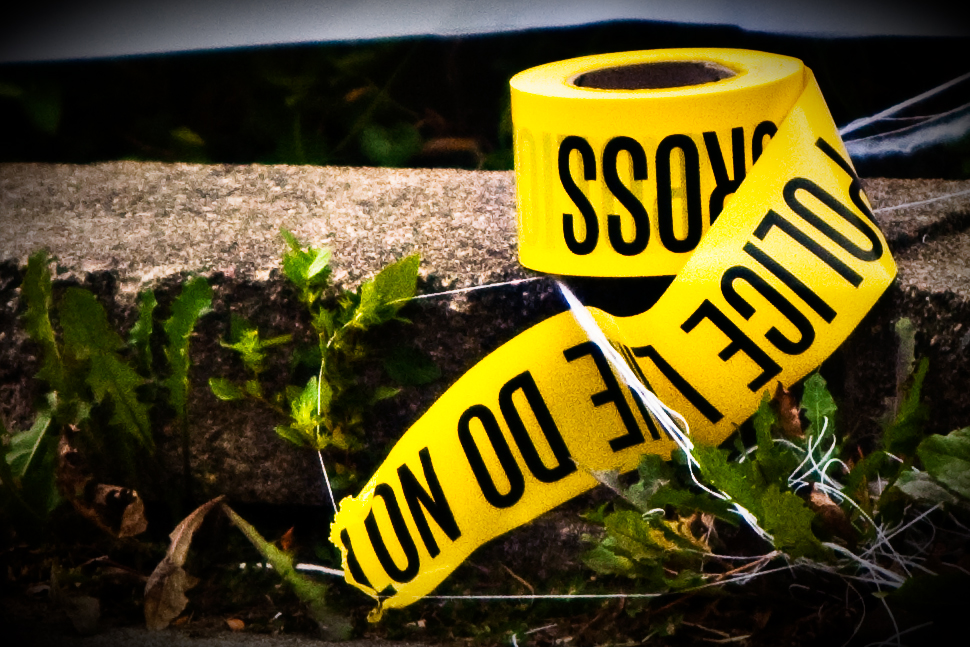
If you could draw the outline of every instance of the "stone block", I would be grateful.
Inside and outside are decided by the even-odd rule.
[[[198,498],[223,493],[235,501],[301,505],[325,504],[316,456],[285,443],[274,434],[274,414],[216,400],[206,388],[207,378],[240,370],[230,352],[220,347],[231,312],[244,314],[269,332],[308,335],[308,320],[295,305],[277,266],[284,247],[278,231],[284,226],[305,242],[334,250],[335,280],[350,289],[394,259],[417,251],[422,257],[421,294],[537,276],[516,263],[514,178],[512,173],[447,170],[264,166],[233,166],[116,162],[88,166],[0,164],[0,415],[19,428],[29,422],[32,400],[42,392],[34,379],[38,361],[19,323],[19,284],[28,254],[45,247],[59,259],[59,282],[85,284],[110,305],[110,317],[125,331],[133,321],[134,296],[148,285],[156,289],[162,314],[176,293],[178,282],[191,273],[207,276],[216,293],[212,313],[203,318],[193,339],[192,466]],[[899,209],[892,207],[970,189],[970,182],[869,179],[866,187],[899,266],[899,279],[836,355],[823,366],[823,372],[844,401],[842,427],[870,440],[879,432],[875,417],[893,391],[895,359],[893,322],[903,315],[913,319],[919,331],[917,352],[931,359],[926,397],[932,412],[931,429],[942,432],[970,423],[970,194]],[[443,371],[442,379],[428,386],[407,388],[397,399],[379,404],[368,422],[373,450],[358,462],[364,480],[392,443],[451,383],[483,357],[523,329],[565,308],[551,280],[540,276],[531,282],[415,301],[407,307],[413,326],[395,326],[374,343],[405,339],[431,354]],[[181,462],[173,429],[156,429],[165,472],[177,473]]]

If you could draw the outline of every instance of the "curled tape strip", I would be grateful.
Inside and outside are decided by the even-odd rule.
[[[762,393],[779,381],[789,386],[814,369],[840,345],[894,279],[896,268],[812,73],[797,59],[740,50],[690,49],[622,53],[568,60],[528,70],[511,79],[521,262],[528,268],[563,275],[599,277],[676,276],[655,305],[641,314],[621,318],[590,308],[593,318],[645,385],[689,422],[693,440],[719,444],[756,410]],[[640,397],[617,377],[601,346],[591,340],[569,312],[539,323],[502,346],[464,375],[406,432],[358,496],[342,500],[330,538],[342,550],[347,581],[381,600],[380,609],[404,606],[429,593],[480,545],[598,484],[589,471],[634,469],[645,452],[668,456],[676,444],[650,414]]]

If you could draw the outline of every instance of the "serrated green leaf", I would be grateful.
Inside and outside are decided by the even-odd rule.
[[[167,337],[167,342],[164,349],[171,373],[163,382],[169,392],[168,401],[180,418],[185,419],[189,387],[188,374],[190,365],[189,350],[189,338],[199,318],[211,309],[212,291],[207,281],[202,277],[195,277],[185,283],[180,294],[173,303],[171,316],[164,322],[163,327]]]
[[[307,268],[306,271],[306,277],[309,281],[315,277],[328,267],[331,257],[331,251],[327,249],[313,249],[313,260]]]
[[[308,283],[307,273],[311,261],[307,254],[301,250],[294,250],[284,254],[282,261],[282,269],[284,274],[294,285],[304,291]]]
[[[414,295],[420,261],[419,255],[414,254],[385,267],[377,276],[361,285],[360,290],[360,302],[354,314],[354,319],[362,327],[379,324],[393,319],[397,311]]]
[[[29,257],[26,271],[21,287],[21,296],[26,305],[24,317],[26,333],[40,347],[42,365],[37,374],[38,378],[46,382],[56,391],[63,391],[66,380],[62,359],[55,338],[50,319],[50,312],[52,301],[51,277],[49,268],[50,258],[45,250],[41,250]]]
[[[308,430],[319,424],[318,403],[320,413],[328,412],[332,397],[332,392],[327,382],[318,382],[314,375],[296,397],[291,399],[291,415],[295,428]]]
[[[149,407],[138,400],[136,389],[147,381],[112,353],[99,353],[91,356],[91,364],[87,379],[97,402],[102,402],[106,396],[110,396],[112,405],[112,415],[110,422],[119,426],[146,448],[150,449],[154,448],[148,411]]]
[[[148,290],[139,294],[138,303],[138,319],[129,332],[128,344],[135,352],[137,364],[142,371],[147,374],[151,372],[152,358],[150,343],[150,339],[153,332],[153,313],[158,303],[152,290]]]
[[[787,488],[789,475],[797,468],[802,458],[793,451],[791,447],[785,444],[775,442],[771,432],[777,422],[777,415],[772,404],[772,398],[769,392],[765,392],[753,420],[756,432],[757,451],[750,455],[749,459],[757,468],[766,483],[773,483],[782,488]]]
[[[414,296],[420,261],[420,257],[417,253],[386,266],[375,278],[375,293],[383,303],[390,304],[410,299]]]
[[[765,484],[753,462],[733,463],[728,462],[728,451],[702,444],[697,444],[694,449],[694,455],[698,462],[702,476],[709,483],[729,496],[756,516],[760,515],[760,492]]]
[[[627,554],[638,559],[656,559],[662,557],[666,552],[677,548],[676,544],[667,540],[662,531],[652,526],[639,512],[625,510],[612,513],[606,518],[604,525],[609,535],[616,543],[616,547]]]
[[[281,236],[290,248],[291,250],[296,251],[301,251],[301,246],[299,242],[296,238],[290,231],[285,228],[281,227],[280,232]]]
[[[78,359],[86,359],[94,355],[114,352],[124,347],[123,339],[109,326],[104,308],[91,292],[77,287],[72,287],[67,289],[59,304],[58,309],[66,352]]]
[[[89,291],[73,287],[66,291],[58,306],[66,352],[78,359],[86,359],[90,362],[84,380],[91,387],[95,402],[102,403],[109,397],[113,414],[110,420],[143,446],[150,449],[154,446],[148,414],[148,407],[138,400],[136,389],[147,381],[121,359],[115,351],[125,346],[120,336],[109,327],[104,309],[94,296]]]
[[[266,356],[265,349],[285,344],[292,341],[292,335],[288,334],[276,336],[267,340],[260,339],[258,329],[244,319],[234,314],[231,319],[230,336],[231,343],[219,342],[222,346],[236,351],[240,356],[247,370],[257,375],[264,371]]]
[[[320,307],[314,314],[311,322],[315,330],[328,338],[332,337],[337,327],[335,321],[335,312],[326,308]]]
[[[765,391],[759,404],[759,408],[755,413],[753,419],[753,424],[756,431],[756,441],[759,451],[773,447],[774,441],[770,432],[777,421],[777,417],[774,410],[771,405],[772,396],[769,391]]]
[[[937,482],[965,499],[970,500],[970,427],[951,432],[946,435],[932,435],[923,440],[918,447],[917,453],[925,469]]]
[[[825,554],[825,549],[812,531],[811,525],[815,515],[798,496],[789,491],[782,491],[775,485],[770,485],[762,494],[760,504],[761,512],[757,515],[762,528],[772,535],[775,548],[785,551],[792,557],[816,557]]]
[[[221,400],[228,401],[238,400],[245,398],[246,392],[242,389],[226,378],[209,377],[209,386],[214,395]]]
[[[276,434],[285,440],[292,443],[297,446],[301,447],[310,445],[309,439],[305,437],[298,431],[289,426],[278,426],[274,429]]]
[[[298,290],[301,301],[308,306],[312,306],[320,298],[329,278],[330,272],[329,264],[330,256],[329,250],[321,250],[308,246],[305,251],[298,240],[286,229],[281,229],[281,234],[288,245],[290,249],[285,252],[282,259],[282,267],[283,273]]]
[[[234,350],[239,354],[247,370],[257,374],[261,373],[264,369],[265,354],[261,351],[257,330],[249,330],[239,333],[237,340],[232,343],[219,342],[221,346]]]
[[[835,402],[827,388],[825,381],[817,371],[805,381],[801,405],[805,412],[810,424],[807,434],[812,435],[820,432],[825,426],[827,417],[830,431],[834,422],[831,418],[837,409]]]
[[[389,377],[396,382],[403,385],[421,385],[429,383],[441,378],[441,370],[427,354],[417,349],[410,347],[396,347],[384,361],[384,367]]]

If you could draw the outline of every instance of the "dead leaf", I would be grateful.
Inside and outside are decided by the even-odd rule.
[[[779,381],[772,402],[778,417],[779,423],[784,434],[790,438],[802,438],[804,434],[800,418],[800,407],[789,390],[784,387]]]
[[[294,544],[294,540],[293,536],[294,532],[294,528],[292,527],[285,532],[279,541],[280,547],[284,552],[291,552]]]
[[[184,592],[197,584],[198,580],[188,575],[182,568],[185,562],[194,532],[198,529],[208,512],[222,500],[221,496],[202,505],[185,518],[173,531],[170,535],[171,542],[166,555],[158,565],[149,578],[145,588],[144,608],[147,627],[151,630],[162,630],[181,614],[188,602]]]
[[[75,428],[69,428],[62,434],[58,447],[58,461],[57,480],[59,490],[64,497],[68,499],[79,513],[107,533],[117,538],[133,537],[147,530],[147,520],[144,514],[144,504],[136,491],[126,487],[96,483],[87,464],[72,443],[72,438],[77,432]]]
[[[814,485],[809,497],[808,505],[818,516],[824,528],[837,537],[842,539],[851,547],[855,546],[857,541],[857,532],[849,520],[844,510],[823,491]]]
[[[228,626],[231,630],[235,632],[242,631],[245,627],[245,623],[243,620],[236,618],[230,618],[225,621]]]
[[[116,537],[122,538],[135,536],[147,530],[148,523],[144,513],[144,504],[139,495],[135,490],[112,485],[98,484],[95,490],[91,508]]]
[[[75,499],[82,495],[87,483],[92,479],[90,472],[81,455],[72,443],[72,438],[77,432],[77,428],[69,425],[61,435],[58,445],[57,484],[62,495],[71,500]]]

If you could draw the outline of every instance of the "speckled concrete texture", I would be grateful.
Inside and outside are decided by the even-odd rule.
[[[516,261],[514,179],[511,172],[268,166],[228,166],[119,162],[87,166],[0,164],[0,414],[17,425],[27,423],[38,386],[24,377],[36,372],[36,361],[17,322],[20,269],[29,254],[44,246],[59,258],[61,282],[82,282],[116,307],[111,318],[126,330],[132,320],[132,296],[147,284],[157,288],[161,313],[173,297],[178,280],[190,271],[205,274],[216,289],[214,311],[200,322],[193,348],[193,473],[202,496],[226,493],[234,500],[322,506],[318,469],[311,455],[285,445],[273,434],[274,417],[218,402],[205,387],[206,378],[238,370],[230,353],[219,347],[232,311],[252,318],[268,332],[306,334],[308,324],[288,299],[277,261],[284,247],[278,233],[281,225],[313,245],[333,248],[336,279],[351,288],[392,260],[416,251],[422,255],[422,293],[535,276]],[[919,327],[918,351],[932,361],[926,392],[935,432],[970,423],[970,194],[899,209],[900,206],[970,189],[970,181],[867,179],[865,187],[900,268],[898,281],[823,371],[854,413],[846,425],[878,433],[874,418],[892,392],[894,359],[893,320],[910,316]],[[432,355],[443,371],[442,380],[426,387],[406,389],[400,398],[380,405],[371,426],[374,443],[389,445],[463,372],[521,330],[564,308],[549,280],[540,280],[515,286],[417,302],[409,307],[414,326],[391,329],[386,337],[407,340]],[[158,429],[160,450],[178,470],[177,444],[173,430]]]
[[[287,227],[303,241],[337,250],[341,265],[334,279],[355,282],[396,258],[416,251],[443,281],[463,287],[523,274],[515,256],[513,175],[507,172],[291,166],[230,166],[119,162],[86,166],[14,164],[0,165],[0,258],[24,261],[31,252],[46,246],[65,266],[83,271],[112,270],[125,287],[182,272],[222,271],[242,279],[267,279],[284,249],[279,227]]]

